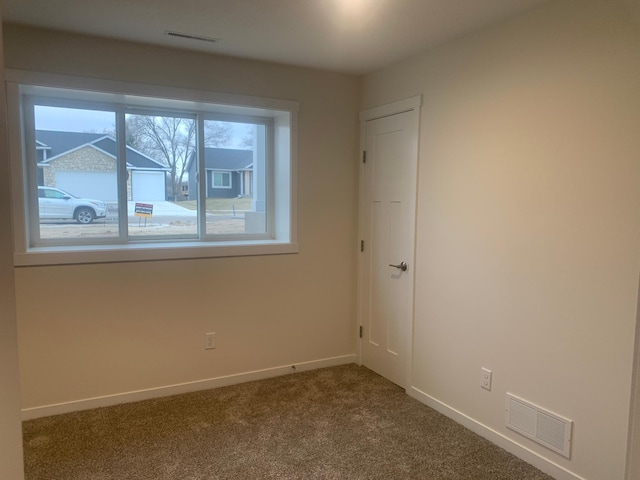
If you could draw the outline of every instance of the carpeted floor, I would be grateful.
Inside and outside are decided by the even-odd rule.
[[[548,476],[408,396],[398,387],[363,367],[346,365],[195,393],[27,421],[23,424],[26,480],[147,480],[170,479],[311,479],[550,480]]]

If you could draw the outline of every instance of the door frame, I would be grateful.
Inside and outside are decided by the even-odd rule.
[[[636,321],[633,364],[632,368],[631,389],[629,416],[629,423],[627,439],[626,466],[625,480],[634,480],[636,472],[640,472],[640,281],[639,286],[636,314]]]
[[[364,258],[361,251],[361,242],[365,237],[363,229],[363,220],[365,216],[366,203],[365,198],[365,180],[363,164],[363,153],[366,149],[366,132],[367,122],[394,115],[413,111],[417,112],[412,129],[417,141],[416,166],[419,167],[420,132],[420,122],[422,102],[422,94],[362,111],[359,116],[360,124],[359,174],[358,239],[357,284],[356,329],[356,352],[358,365],[362,365],[362,345],[363,339],[360,334],[364,319],[362,304],[364,297],[364,290],[366,283],[364,277]],[[406,383],[406,390],[411,386],[413,357],[412,353],[413,347],[413,330],[415,310],[415,269],[411,267],[412,282],[412,288],[411,323],[407,348]],[[415,267],[415,253],[416,247],[414,241],[414,249],[407,260],[410,266]],[[417,205],[418,185],[417,173],[418,167],[416,169],[415,201]],[[413,226],[414,236],[416,228],[416,219],[414,218]]]

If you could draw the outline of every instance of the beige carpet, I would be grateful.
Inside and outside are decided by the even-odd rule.
[[[401,389],[363,367],[347,365],[189,394],[33,420],[24,423],[26,480],[229,479],[397,479],[550,480],[548,476],[406,395]]]

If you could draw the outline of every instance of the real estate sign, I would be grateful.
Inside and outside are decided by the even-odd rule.
[[[135,216],[148,218],[152,217],[153,213],[153,204],[139,203],[135,203],[135,209],[134,214]]]

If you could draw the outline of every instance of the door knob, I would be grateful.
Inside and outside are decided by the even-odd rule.
[[[389,266],[397,268],[401,270],[402,271],[407,271],[408,267],[407,263],[403,261],[398,265],[389,264]]]

